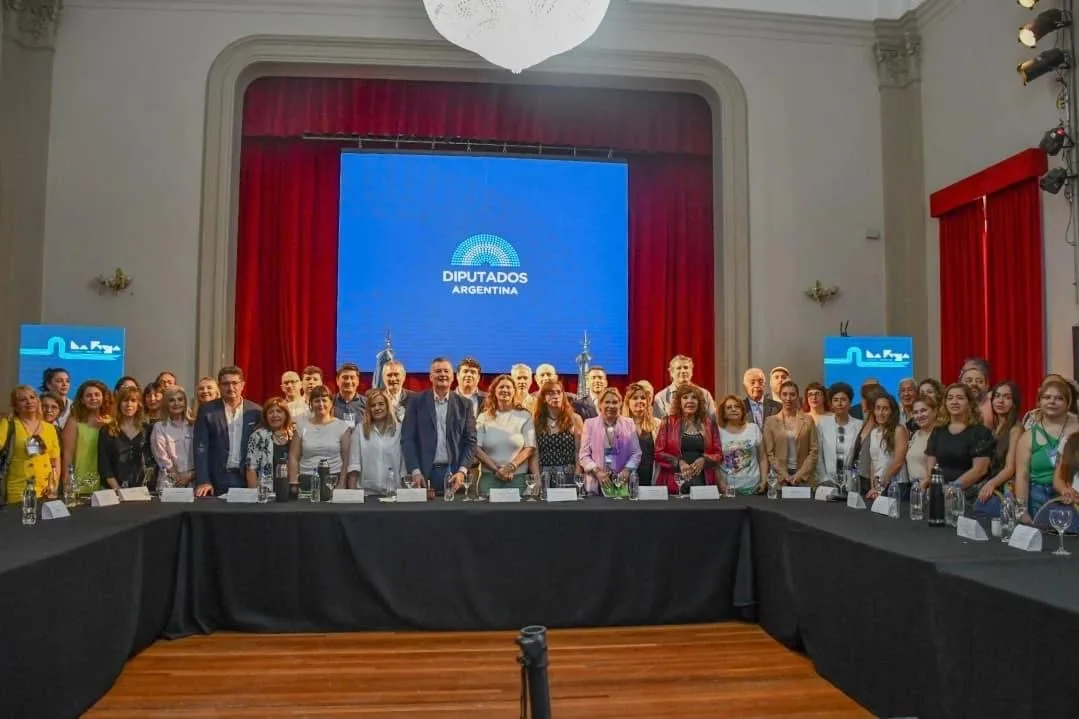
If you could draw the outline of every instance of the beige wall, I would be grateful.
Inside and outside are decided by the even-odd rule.
[[[196,292],[206,77],[212,62],[231,41],[257,34],[417,39],[435,38],[424,16],[402,3],[368,2],[349,7],[315,0],[265,7],[245,3],[241,12],[208,3],[188,3],[76,0],[68,4],[57,48],[52,100],[54,107],[49,159],[44,318],[49,322],[122,324],[128,328],[132,372],[144,378],[167,366],[189,381],[195,370]],[[803,377],[821,374],[820,338],[849,318],[852,333],[884,332],[883,243],[864,240],[867,231],[883,226],[879,104],[870,25],[836,20],[819,26],[785,20],[776,26],[672,9],[658,22],[642,22],[618,11],[591,46],[710,55],[730,67],[745,89],[749,108],[751,315],[751,361],[761,365],[785,363]],[[134,297],[102,297],[86,291],[86,279],[119,265],[135,277]],[[843,295],[823,309],[802,294],[816,279],[843,287]],[[383,6],[376,14],[360,7]]]
[[[1057,88],[1051,77],[1043,77],[1024,88],[1014,69],[1019,62],[1037,54],[1016,43],[1016,29],[1034,15],[1013,2],[986,2],[982,0],[954,0],[922,27],[923,57],[922,97],[926,188],[931,193],[1026,148],[1036,146],[1045,130],[1056,125],[1058,118],[1055,103]],[[1047,364],[1050,370],[1071,374],[1071,326],[1079,320],[1075,297],[1073,249],[1064,242],[1069,209],[1063,197],[1043,195],[1046,276]],[[939,282],[937,221],[927,218],[927,266],[930,304],[928,315],[933,373],[939,372]]]

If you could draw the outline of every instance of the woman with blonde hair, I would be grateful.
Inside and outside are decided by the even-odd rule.
[[[532,475],[542,476],[545,472],[553,483],[560,476],[572,485],[584,424],[580,416],[574,411],[571,398],[558,380],[544,382],[536,396],[533,417],[533,425],[535,433],[536,449],[530,461]]]
[[[361,424],[353,429],[351,437],[351,448],[349,453],[348,484],[350,488],[360,488],[375,496],[394,496],[402,479],[407,476],[406,467],[401,444],[401,436],[389,391],[377,387],[365,393],[365,406]]]
[[[506,374],[497,376],[490,384],[484,407],[476,421],[476,454],[481,470],[478,492],[480,496],[487,496],[492,488],[515,488],[522,491],[525,487],[525,476],[529,469],[528,462],[536,447],[536,437],[532,415],[519,402],[517,386],[511,376]]]
[[[162,420],[153,424],[150,436],[150,445],[154,460],[158,468],[159,482],[162,475],[170,478],[173,485],[181,487],[193,486],[194,474],[194,452],[193,431],[194,421],[186,392],[182,387],[177,386],[165,394],[163,402],[164,415]]]
[[[150,428],[142,405],[141,392],[133,388],[125,388],[118,393],[116,399],[116,412],[109,423],[99,429],[98,450],[98,467],[104,485],[113,490],[129,487],[141,486],[146,482],[145,469],[150,465]]]
[[[650,486],[653,480],[655,455],[655,438],[661,422],[655,417],[653,409],[654,393],[641,382],[636,382],[627,387],[622,409],[622,416],[632,419],[636,430],[641,451],[641,458],[638,470],[639,482],[641,486]]]
[[[1021,435],[1016,447],[1015,472],[1015,497],[1023,519],[1034,516],[1052,498],[1054,478],[1062,449],[1069,437],[1079,429],[1079,423],[1069,410],[1073,401],[1071,386],[1062,379],[1051,377],[1043,381],[1039,392],[1037,412],[1031,428]]]
[[[19,385],[12,390],[10,397],[12,415],[0,418],[0,443],[8,449],[5,466],[0,466],[0,497],[4,503],[20,503],[28,479],[33,478],[36,496],[40,497],[54,495],[56,478],[60,476],[60,439],[55,426],[43,419],[39,397],[35,389],[28,385]]]
[[[199,379],[196,385],[196,400],[199,407],[213,400],[220,398],[220,390],[215,379],[208,376],[206,376]]]
[[[599,394],[598,416],[585,420],[581,445],[578,457],[582,469],[586,475],[585,492],[592,494],[606,493],[615,496],[627,496],[630,474],[638,469],[641,458],[641,451],[634,421],[620,414],[622,403],[621,393],[615,387],[608,387]]]

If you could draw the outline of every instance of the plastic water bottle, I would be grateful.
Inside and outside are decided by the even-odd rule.
[[[910,519],[914,521],[921,521],[923,518],[923,507],[924,495],[919,482],[913,482],[911,487],[910,504]]]
[[[931,475],[930,484],[928,492],[928,522],[929,526],[941,527],[946,525],[946,520],[945,495],[943,481],[943,477],[939,466],[935,466]]]
[[[37,504],[36,483],[34,478],[31,474],[27,478],[22,498],[22,524],[25,526],[34,526],[37,522]]]
[[[315,503],[321,502],[321,498],[322,486],[329,481],[329,465],[327,460],[320,460],[316,472],[312,477],[312,484],[311,489],[310,502]]]
[[[78,503],[78,494],[75,477],[75,468],[73,464],[69,466],[68,480],[63,487],[63,500],[66,507],[70,509],[76,507]]]
[[[900,519],[900,507],[901,493],[899,487],[899,482],[894,477],[889,484],[887,492],[887,497],[891,500],[889,504],[889,517],[892,519]]]
[[[628,491],[630,500],[635,500],[639,499],[639,478],[637,470],[633,469],[630,474]]]
[[[778,474],[774,467],[769,467],[768,482],[767,499],[779,499],[778,484]]]
[[[1004,498],[1001,504],[1001,541],[1005,543],[1009,542],[1017,524],[1017,503],[1014,496],[1011,491],[1006,491]]]
[[[259,504],[266,504],[271,502],[274,495],[274,480],[271,465],[264,464],[260,469],[259,473],[257,490],[258,490],[257,500]]]
[[[848,475],[847,488],[849,493],[861,495],[860,477],[859,475],[857,461],[853,461]]]
[[[454,474],[447,469],[443,482],[443,496],[444,502],[454,502],[455,492],[452,478]]]

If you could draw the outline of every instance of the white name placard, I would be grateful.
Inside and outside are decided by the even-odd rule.
[[[1040,552],[1042,549],[1042,535],[1040,531],[1032,527],[1025,525],[1017,525],[1010,538],[1008,546],[1030,552]]]
[[[863,497],[857,493],[848,493],[847,506],[850,508],[861,509],[865,509],[866,505]]]
[[[163,488],[160,493],[160,500],[164,503],[193,503],[195,499],[194,493],[194,489],[190,487],[175,487],[171,488]]]
[[[144,486],[121,488],[118,490],[120,499],[125,502],[148,502],[152,499],[148,489]]]
[[[878,496],[873,502],[871,509],[872,512],[886,516],[889,516],[893,506],[896,501],[895,499],[884,496]]]
[[[232,488],[222,497],[230,503],[258,503],[258,488]]]
[[[639,501],[667,501],[669,498],[669,492],[667,486],[641,486],[639,489]]]
[[[814,497],[815,500],[822,501],[828,501],[836,492],[836,488],[829,486],[819,486],[816,490]]]
[[[782,489],[782,499],[803,499],[808,500],[812,498],[810,487],[804,486],[784,486]]]
[[[577,501],[578,497],[576,488],[549,488],[547,491],[547,502],[568,502]]]
[[[96,507],[117,506],[120,502],[119,498],[115,491],[109,489],[95,491],[91,496],[91,506]]]
[[[402,488],[397,490],[397,502],[402,503],[420,503],[427,502],[427,490],[423,488]]]
[[[515,488],[491,488],[489,496],[490,502],[495,503],[517,503],[521,501],[520,490]]]
[[[363,504],[365,500],[365,491],[362,489],[335,489],[331,501],[333,503],[351,504],[356,503]]]
[[[53,500],[43,503],[41,509],[41,516],[42,520],[46,520],[66,518],[70,517],[70,511],[61,500]]]
[[[690,486],[690,500],[719,500],[720,498],[718,485],[704,485],[702,486]]]
[[[957,524],[957,535],[958,537],[974,541],[988,541],[988,537],[983,527],[976,519],[968,517],[959,517]]]

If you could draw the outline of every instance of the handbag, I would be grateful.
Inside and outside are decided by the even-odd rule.
[[[3,446],[0,450],[0,508],[5,503],[7,478],[12,458],[12,454],[15,432],[15,420],[11,417],[7,417],[8,427],[5,441]]]

